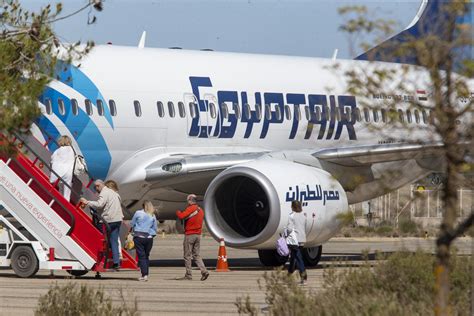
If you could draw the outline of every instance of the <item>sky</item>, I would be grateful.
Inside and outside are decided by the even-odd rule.
[[[105,0],[103,12],[85,11],[71,18],[56,23],[54,27],[63,42],[69,42],[93,40],[97,45],[111,42],[115,45],[136,46],[143,31],[147,32],[146,46],[163,48],[172,47],[181,47],[185,49],[212,49],[217,51],[274,54],[331,58],[335,49],[339,51],[338,58],[349,58],[360,52],[349,49],[349,37],[338,28],[345,22],[336,10],[346,5],[365,5],[373,15],[381,18],[396,20],[399,31],[403,29],[412,21],[422,0],[375,0],[369,1],[289,0],[143,0]],[[87,0],[63,0],[63,13],[67,14],[80,8]],[[47,3],[56,3],[55,1],[37,0],[23,0],[22,3],[27,9],[36,10]],[[87,24],[88,14],[96,15],[97,22],[91,25]]]

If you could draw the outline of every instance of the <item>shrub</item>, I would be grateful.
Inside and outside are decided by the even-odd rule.
[[[433,313],[434,307],[434,290],[435,282],[433,272],[435,260],[432,255],[419,251],[415,253],[403,251],[392,254],[386,259],[378,262],[372,267],[367,261],[360,267],[337,270],[333,267],[327,268],[324,272],[323,290],[316,293],[306,290],[298,285],[295,279],[280,271],[264,274],[264,280],[269,313],[273,315],[429,315]],[[470,310],[470,296],[472,277],[472,263],[469,258],[453,256],[451,274],[451,301],[452,315],[468,315]],[[248,296],[237,299],[238,312],[242,314],[256,315],[260,313]]]
[[[401,233],[406,234],[416,234],[418,230],[418,227],[416,223],[410,220],[401,220],[399,223],[399,229]]]
[[[393,228],[390,226],[378,226],[375,231],[377,235],[386,236],[391,236],[393,232]]]
[[[137,304],[136,299],[134,307],[130,307],[126,304],[122,290],[120,293],[122,300],[121,306],[117,307],[113,307],[112,300],[104,292],[102,288],[96,289],[92,289],[83,284],[78,288],[73,282],[59,287],[59,284],[52,285],[47,293],[39,298],[37,309],[35,311],[35,315],[41,316],[60,315],[72,316],[93,315],[103,316],[122,315],[139,315],[137,311]]]

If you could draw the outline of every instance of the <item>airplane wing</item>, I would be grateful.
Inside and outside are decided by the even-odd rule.
[[[392,144],[386,144],[366,146],[348,147],[324,149],[313,153],[312,156],[318,159],[328,162],[349,167],[357,167],[369,165],[376,163],[398,161],[412,159],[423,160],[421,159],[437,157],[443,149],[443,145],[440,143],[426,144],[408,144],[394,143]]]
[[[203,197],[208,186],[218,174],[230,167],[266,157],[288,160],[322,169],[336,177],[346,191],[363,190],[367,188],[360,185],[372,183],[376,187],[378,176],[374,170],[380,164],[392,163],[401,165],[409,161],[427,170],[438,171],[443,162],[439,159],[443,146],[437,143],[427,144],[410,144],[394,143],[371,146],[351,146],[325,149],[314,151],[309,149],[292,151],[276,152],[269,151],[238,153],[226,153],[214,155],[185,153],[172,155],[155,161],[143,166],[145,180],[148,184],[146,195],[155,197],[161,201],[182,201],[184,196],[191,192]],[[129,206],[135,205],[138,200],[129,201]],[[353,183],[354,176],[358,179],[359,183]]]

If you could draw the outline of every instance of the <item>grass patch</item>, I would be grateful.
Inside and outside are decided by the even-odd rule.
[[[120,289],[121,302],[121,306],[114,306],[110,297],[107,296],[102,288],[94,289],[84,285],[77,286],[73,283],[66,284],[61,286],[57,284],[52,285],[47,293],[39,298],[38,305],[35,311],[35,315],[40,316],[62,315],[71,316],[96,315],[101,316],[111,316],[115,315],[132,316],[139,315],[136,298],[134,306],[129,306],[126,302],[122,291]]]
[[[435,260],[432,255],[419,251],[415,253],[402,251],[393,254],[373,266],[367,262],[361,267],[344,269],[336,271],[334,267],[327,268],[324,272],[323,290],[315,293],[299,286],[296,280],[280,270],[269,273],[265,273],[261,287],[265,289],[269,315],[432,315],[434,310],[435,282],[433,271]],[[472,261],[467,257],[457,257],[453,254],[450,274],[451,286],[450,306],[453,315],[468,315],[470,311],[470,302],[472,275]],[[240,314],[257,315],[262,311],[254,305],[248,295],[237,299],[236,305]]]

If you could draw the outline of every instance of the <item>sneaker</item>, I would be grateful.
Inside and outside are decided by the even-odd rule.
[[[112,268],[113,270],[118,271],[119,271],[120,267],[120,265],[118,264],[114,264]]]
[[[202,274],[201,281],[205,281],[209,276],[209,272],[205,272]]]
[[[303,279],[304,280],[301,280],[299,285],[302,286],[306,286],[307,285],[307,281]]]
[[[140,281],[144,282],[148,281],[148,276],[143,276],[139,278],[138,277],[138,281]]]
[[[186,280],[192,280],[192,277],[186,276],[182,277],[178,277],[174,279],[177,280],[181,280],[179,281]]]

